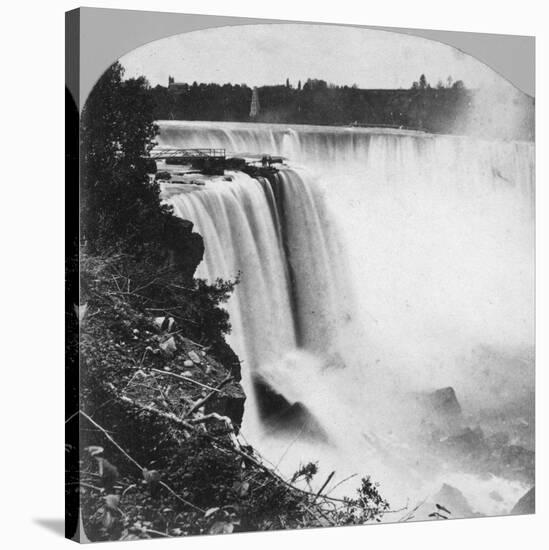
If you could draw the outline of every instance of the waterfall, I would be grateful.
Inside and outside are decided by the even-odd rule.
[[[342,270],[344,263],[334,232],[324,212],[321,197],[310,183],[293,170],[287,170],[273,176],[272,180],[252,178],[242,173],[231,173],[231,181],[215,177],[203,187],[196,190],[174,193],[175,184],[165,187],[176,215],[194,222],[197,230],[205,239],[205,257],[195,274],[213,282],[216,278],[233,279],[239,275],[240,281],[228,306],[232,327],[229,341],[243,361],[243,380],[248,397],[246,427],[256,432],[259,412],[254,385],[267,374],[267,367],[298,348],[321,354],[335,353],[335,341],[350,312],[349,301],[345,297],[351,290]]]
[[[426,472],[412,472],[417,457],[408,449],[389,456],[384,449],[411,428],[403,396],[408,392],[452,385],[471,411],[527,395],[533,388],[534,301],[534,145],[528,142],[486,141],[461,136],[437,136],[409,131],[266,124],[162,121],[159,146],[225,148],[228,155],[281,155],[288,161],[273,177],[255,179],[238,172],[227,172],[228,177],[210,177],[202,187],[165,184],[165,196],[177,215],[192,221],[205,242],[205,257],[196,274],[209,280],[241,278],[228,306],[232,327],[229,342],[243,361],[243,382],[248,398],[242,432],[273,460],[292,462],[286,455],[291,446],[295,461],[318,458],[319,448],[307,447],[306,438],[327,443],[325,461],[358,469],[366,463],[390,493],[391,480],[396,485],[395,494],[402,494],[404,483],[409,483],[411,492],[424,483]],[[488,364],[484,350],[494,350],[507,360]]]

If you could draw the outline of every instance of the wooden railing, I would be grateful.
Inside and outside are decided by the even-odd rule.
[[[225,149],[217,148],[193,148],[189,149],[167,148],[155,148],[150,151],[150,157],[156,160],[174,158],[192,161],[192,160],[210,158],[219,159],[223,159],[226,157],[226,153]]]

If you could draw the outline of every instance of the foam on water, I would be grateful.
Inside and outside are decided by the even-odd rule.
[[[451,470],[419,449],[408,435],[416,429],[405,398],[410,392],[452,385],[470,413],[528,398],[533,387],[534,283],[534,149],[531,143],[481,141],[472,138],[365,129],[205,122],[160,122],[159,146],[224,148],[235,154],[266,154],[286,156],[289,165],[269,180],[258,180],[241,173],[230,173],[231,181],[211,177],[205,186],[189,191],[189,186],[166,185],[166,198],[178,215],[192,221],[204,238],[206,253],[196,275],[209,279],[242,277],[228,305],[233,328],[229,341],[243,361],[243,383],[248,397],[243,427],[245,436],[286,473],[293,473],[301,461],[320,460],[323,471],[337,470],[339,479],[350,473],[367,473],[381,482],[381,490],[396,508],[409,498],[425,497],[446,481],[464,490],[477,512],[494,515],[510,509],[524,485],[491,477],[484,492],[477,477]],[[260,380],[291,404],[301,403],[327,436],[327,441],[312,441],[297,429],[285,431],[262,418],[255,383]],[[478,360],[478,349],[494,350],[495,361]],[[497,484],[502,501],[486,497]]]

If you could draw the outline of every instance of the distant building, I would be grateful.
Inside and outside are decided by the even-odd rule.
[[[168,90],[171,92],[176,93],[180,93],[184,91],[187,85],[184,83],[175,82],[175,80],[173,76],[169,76],[168,79]]]
[[[249,113],[250,118],[256,118],[259,114],[260,110],[260,106],[258,94],[258,89],[259,88],[255,87],[253,89],[250,110],[250,115]]]

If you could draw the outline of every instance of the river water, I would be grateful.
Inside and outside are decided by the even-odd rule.
[[[478,474],[445,461],[421,443],[423,428],[410,396],[448,386],[454,387],[468,423],[496,431],[494,417],[508,427],[519,420],[530,427],[519,443],[532,449],[534,314],[534,145],[526,142],[484,141],[467,137],[439,136],[408,131],[261,124],[160,121],[159,147],[216,147],[239,156],[267,154],[284,156],[285,164],[271,179],[254,179],[238,171],[204,179],[206,185],[163,184],[164,195],[178,216],[191,220],[205,241],[205,257],[196,274],[207,279],[241,277],[228,306],[233,328],[228,340],[242,360],[243,385],[248,396],[242,435],[288,476],[306,461],[319,461],[322,476],[335,469],[337,480],[352,474],[371,475],[394,508],[431,498],[444,482],[460,489],[476,512],[487,515],[506,513],[529,486],[523,480],[498,477],[488,471]],[[337,488],[340,494],[351,493],[357,479]]]

